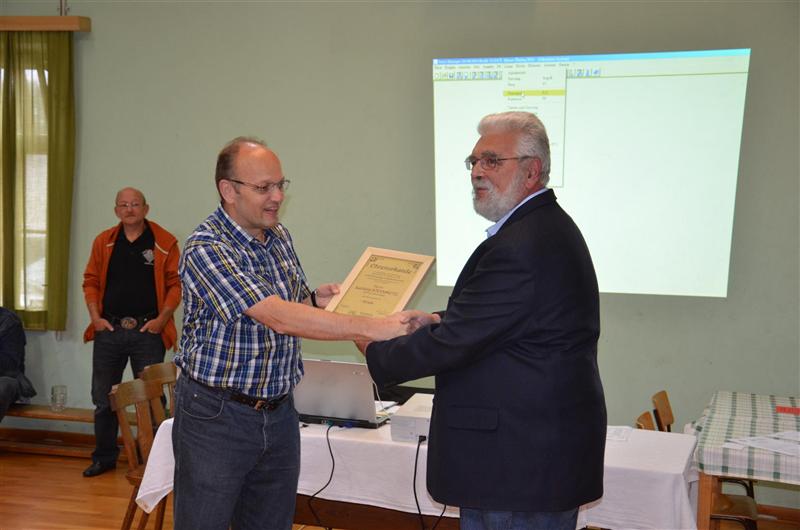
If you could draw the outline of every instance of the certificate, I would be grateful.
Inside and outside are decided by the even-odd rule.
[[[434,261],[434,257],[397,251],[368,247],[362,255],[341,286],[340,291],[327,305],[326,310],[345,315],[378,317],[384,316],[403,310]]]

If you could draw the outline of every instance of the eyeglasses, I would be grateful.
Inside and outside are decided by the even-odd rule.
[[[268,194],[274,190],[278,190],[284,193],[288,188],[291,180],[283,179],[274,183],[269,183],[265,185],[258,185],[234,179],[226,179],[232,182],[239,184],[252,189],[259,194]]]
[[[464,161],[467,170],[471,171],[479,161],[482,168],[488,170],[495,170],[500,164],[500,162],[508,160],[520,160],[534,158],[533,156],[508,157],[504,158],[500,158],[495,155],[487,155],[480,157],[468,156]]]
[[[141,203],[136,202],[128,203],[126,202],[116,203],[116,207],[122,209],[128,209],[126,208],[136,209],[140,208],[144,205]]]

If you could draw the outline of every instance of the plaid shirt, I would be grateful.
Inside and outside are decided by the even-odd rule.
[[[280,334],[244,314],[245,310],[271,295],[276,295],[287,301],[301,302],[310,294],[303,271],[294,250],[290,233],[280,224],[265,232],[266,242],[262,243],[238,226],[220,206],[190,236],[181,255],[179,270],[183,287],[184,312],[182,338],[176,363],[186,375],[208,386],[228,388],[259,398],[273,398],[290,392],[302,377],[299,338]]]

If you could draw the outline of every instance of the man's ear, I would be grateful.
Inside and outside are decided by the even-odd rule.
[[[528,165],[528,169],[525,181],[525,188],[532,191],[541,186],[539,179],[541,175],[542,163],[541,159],[538,157],[533,157]]]
[[[234,197],[236,194],[236,190],[232,181],[224,179],[219,181],[218,188],[219,192],[223,199],[223,202],[228,203],[234,203]]]

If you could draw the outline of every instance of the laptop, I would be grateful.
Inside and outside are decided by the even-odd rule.
[[[302,423],[317,423],[369,428],[377,428],[389,419],[389,414],[384,411],[377,411],[373,391],[373,383],[366,364],[325,360],[303,359],[305,375],[294,390],[294,403]]]

